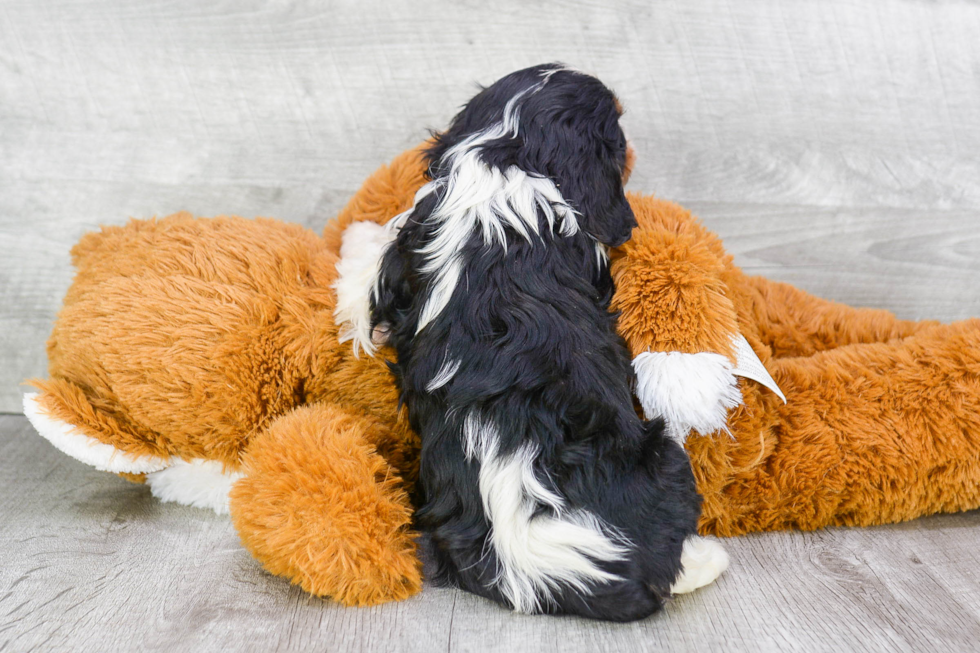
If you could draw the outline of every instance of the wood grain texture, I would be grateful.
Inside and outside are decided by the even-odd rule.
[[[830,208],[770,205],[727,204],[695,201],[686,204],[708,227],[722,235],[727,248],[746,272],[789,283],[821,296],[854,305],[889,309],[905,319],[937,319],[948,321],[980,316],[980,209],[933,211],[889,207],[857,208]]]
[[[82,234],[98,225],[186,210],[199,214],[272,215],[320,229],[374,168],[444,124],[474,90],[474,82],[488,83],[516,67],[560,59],[597,74],[618,91],[627,108],[626,127],[641,156],[631,187],[692,205],[731,245],[741,264],[841,301],[892,308],[905,317],[952,319],[978,314],[977,233],[980,211],[980,7],[974,2],[907,0],[782,2],[595,0],[464,2],[249,0],[203,3],[192,0],[1,0],[0,5],[0,411],[19,411],[20,380],[45,373],[44,341],[71,277],[67,250]]]
[[[367,609],[349,609],[308,596],[282,579],[267,575],[240,546],[229,521],[204,510],[157,503],[146,489],[72,461],[41,439],[21,416],[0,416],[0,651],[203,651],[226,650],[285,651],[560,652],[687,650],[775,651],[879,651],[972,650],[980,639],[980,512],[940,516],[892,526],[866,529],[835,529],[813,533],[771,533],[725,540],[733,566],[715,585],[672,601],[664,613],[638,623],[619,625],[567,618],[521,616],[467,593],[429,586],[409,601]]]

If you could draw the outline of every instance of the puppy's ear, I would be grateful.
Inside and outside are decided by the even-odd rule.
[[[381,258],[377,283],[371,294],[371,317],[370,324],[372,339],[376,328],[383,325],[388,332],[399,327],[404,315],[410,308],[413,295],[410,279],[411,270],[401,244],[396,240],[389,244]]]
[[[637,222],[624,193],[624,172],[627,161],[626,141],[618,124],[618,115],[610,106],[610,111],[587,115],[560,123],[545,139],[554,136],[554,144],[545,144],[545,149],[555,149],[550,160],[554,162],[550,172],[564,198],[581,214],[579,221],[583,229],[601,243],[616,247],[629,239]]]
[[[579,195],[573,199],[574,207],[583,215],[580,219],[582,227],[599,242],[612,247],[621,245],[631,238],[632,230],[638,225],[633,211],[625,195],[620,167],[614,162],[604,163],[598,160],[582,162],[583,172]]]

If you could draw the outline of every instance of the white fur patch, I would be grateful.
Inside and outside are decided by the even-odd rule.
[[[713,353],[645,352],[634,358],[633,365],[636,375],[636,392],[647,419],[662,417],[666,420],[669,436],[683,442],[692,430],[704,435],[727,429],[728,411],[743,402],[731,362],[722,355]]]
[[[369,355],[373,355],[378,344],[372,339],[371,326],[371,292],[375,285],[384,249],[397,233],[370,221],[353,222],[347,227],[342,236],[341,257],[336,266],[338,275],[333,287],[337,294],[337,304],[334,312],[335,320],[339,327],[340,342],[352,341],[355,357],[361,348]]]
[[[190,461],[175,460],[173,465],[163,470],[147,475],[146,481],[155,497],[164,502],[174,502],[200,508],[210,509],[219,514],[229,514],[229,492],[233,484],[244,475],[239,472],[226,472],[221,463],[213,460],[194,459]]]
[[[418,322],[417,331],[421,330],[446,307],[460,279],[462,269],[461,250],[475,231],[480,233],[484,243],[507,246],[506,228],[510,228],[529,242],[541,237],[539,230],[539,213],[544,216],[549,230],[566,237],[577,233],[579,228],[575,212],[565,201],[554,182],[547,178],[530,175],[514,165],[502,171],[486,165],[480,155],[482,147],[489,141],[517,136],[519,118],[516,103],[526,94],[536,92],[546,81],[546,77],[540,84],[510,99],[505,107],[501,122],[466,139],[449,150],[444,157],[449,166],[449,175],[426,184],[416,197],[416,202],[437,189],[443,189],[443,196],[428,219],[437,227],[434,238],[420,252],[426,259],[420,271],[433,277],[432,286]],[[404,218],[400,215],[392,221],[399,226]]]
[[[707,585],[716,580],[729,567],[729,557],[724,548],[718,542],[699,536],[690,536],[684,541],[681,562],[683,568],[680,576],[671,587],[671,594],[681,594],[690,592]]]
[[[39,434],[64,453],[99,470],[114,473],[124,473],[141,474],[161,470],[172,464],[172,459],[148,455],[140,456],[125,452],[82,433],[73,425],[51,416],[42,409],[37,400],[38,393],[29,393],[24,395],[23,402],[24,413]]]
[[[555,74],[559,72],[566,72],[575,73],[581,75],[587,75],[580,70],[563,64],[549,68],[541,73],[541,77],[546,81]]]
[[[459,359],[454,361],[446,361],[436,375],[430,381],[426,386],[426,390],[430,393],[442,387],[452,380],[462,363]]]
[[[601,267],[608,265],[609,261],[609,255],[607,246],[600,242],[596,241],[595,243],[597,259],[597,264]]]
[[[552,599],[552,590],[561,583],[587,594],[591,585],[618,580],[617,576],[600,569],[595,560],[620,560],[627,554],[627,543],[617,536],[594,515],[584,510],[568,510],[563,498],[547,487],[535,474],[533,467],[537,452],[533,445],[524,445],[512,455],[498,456],[498,436],[494,425],[471,414],[464,421],[463,444],[466,457],[480,462],[479,484],[484,510],[491,525],[490,540],[503,568],[496,584],[518,612],[534,613]],[[555,514],[534,514],[540,505],[548,506]]]

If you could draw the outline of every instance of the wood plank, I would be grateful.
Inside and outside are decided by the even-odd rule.
[[[831,208],[766,205],[722,204],[711,202],[692,202],[687,205],[710,228],[721,235],[729,252],[746,272],[789,283],[820,296],[853,305],[888,309],[904,319],[936,319],[948,322],[980,315],[980,209],[936,211],[887,208]]]
[[[879,528],[757,534],[724,541],[733,561],[730,570],[714,585],[671,602],[664,613],[638,623],[617,625],[566,617],[522,616],[467,593],[427,585],[421,594],[405,602],[366,609],[349,609],[311,597],[262,571],[239,544],[229,521],[203,510],[157,503],[146,489],[72,461],[39,438],[21,416],[0,416],[0,608],[0,650],[192,650],[499,651],[540,651],[544,652],[686,650],[780,651],[851,650],[879,651],[968,650],[980,639],[980,512],[938,516]]]

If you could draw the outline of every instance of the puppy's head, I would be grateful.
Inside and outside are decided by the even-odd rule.
[[[579,215],[578,222],[584,231],[603,244],[617,246],[628,240],[636,221],[622,188],[632,166],[633,156],[619,123],[622,109],[614,94],[597,79],[557,64],[545,64],[511,73],[477,94],[453,120],[448,130],[434,136],[434,143],[428,152],[430,177],[436,179],[449,174],[451,154],[457,146],[479,139],[480,156],[486,165],[502,170],[515,166],[530,174],[548,178],[554,182],[563,198]],[[480,134],[493,134],[493,139],[480,138]]]

